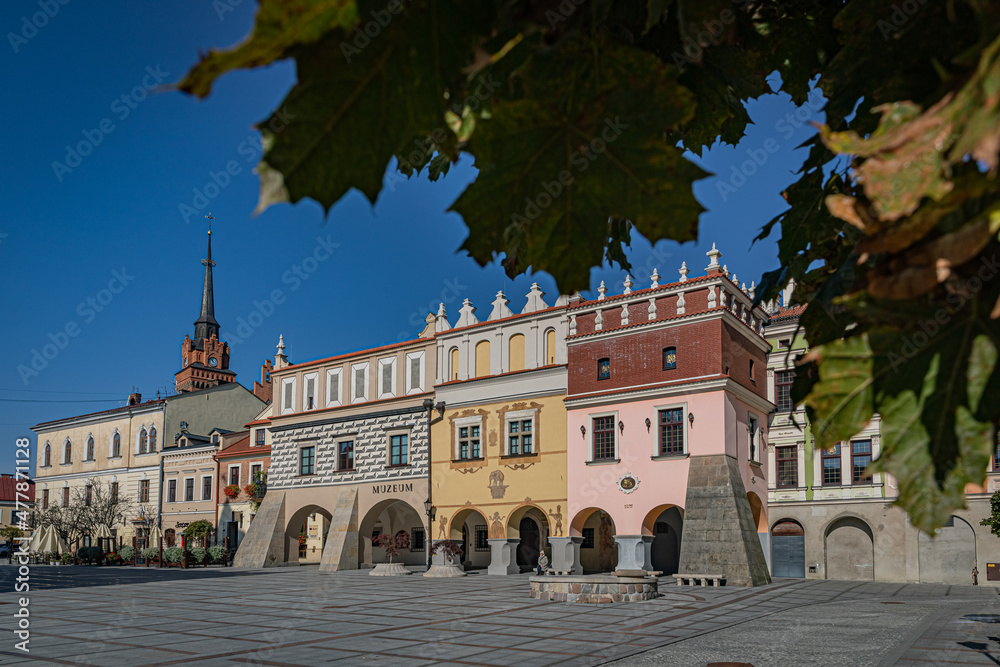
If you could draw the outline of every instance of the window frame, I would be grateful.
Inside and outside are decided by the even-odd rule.
[[[407,353],[405,357],[406,371],[406,380],[405,384],[406,388],[405,395],[423,393],[426,382],[425,368],[426,364],[426,356],[425,351],[421,350],[420,351]],[[418,365],[418,384],[415,388],[410,384],[412,370],[411,366],[415,361]]]
[[[167,479],[167,485],[166,502],[171,503],[177,503],[177,478]]]
[[[61,464],[64,465],[68,465],[72,463],[72,442],[68,437],[63,444],[63,454]]]
[[[92,506],[93,500],[93,488],[92,484],[87,483],[89,484],[85,484],[84,491],[84,506],[88,507]]]
[[[296,376],[281,378],[280,395],[280,415],[293,414],[295,411]],[[288,398],[288,402],[286,405],[286,398]]]
[[[473,550],[476,552],[487,552],[491,550],[489,543],[489,535],[488,526],[484,525],[475,525],[473,533]],[[484,535],[484,538],[480,537]]]
[[[618,412],[589,415],[591,435],[590,450],[590,463],[597,463],[618,462],[617,436],[615,434],[617,426],[618,416]],[[597,458],[597,438],[598,432],[602,433],[610,433],[611,441],[611,456]],[[597,426],[597,420],[603,420],[610,419],[610,429],[602,429],[598,431]]]
[[[255,431],[255,435],[254,446],[261,447],[266,446],[266,434],[264,428],[256,428]]]
[[[611,362],[609,357],[604,357],[597,360],[597,381],[611,380]],[[607,373],[605,376],[603,366],[606,362],[607,369]]]
[[[226,477],[227,485],[233,485],[234,484],[238,486],[240,485],[241,469],[241,464],[229,464],[227,468],[227,473]],[[233,479],[233,474],[234,470],[236,474],[236,482],[232,481]]]
[[[255,484],[259,473],[263,474],[263,463],[250,463],[250,480]]]
[[[41,467],[46,468],[51,467],[51,444],[48,442],[46,442],[43,452],[43,462]]]
[[[842,443],[837,443],[833,451],[825,449],[821,449],[820,464],[821,469],[820,472],[822,486],[843,486],[843,452]],[[827,468],[823,463],[828,460],[837,462],[836,467],[830,466],[830,470],[837,469],[839,481],[835,482],[827,481],[827,477],[826,472]]]
[[[318,370],[313,372],[303,374],[302,397],[302,412],[319,409],[320,405],[318,400],[319,388],[318,384],[319,376]],[[310,381],[312,384],[312,396],[309,396]]]
[[[669,346],[662,349],[662,371],[676,370],[677,366],[677,357],[676,346]],[[668,357],[671,352],[673,353],[673,363],[668,363]]]
[[[377,359],[377,366],[378,370],[377,377],[377,395],[379,400],[391,398],[395,398],[397,394],[397,356]],[[388,367],[390,387],[388,391],[384,391],[384,386],[385,372]]]
[[[356,450],[356,442],[354,438],[342,439],[337,441],[337,471],[352,471],[356,470],[356,462],[355,458]],[[349,456],[349,465],[345,464],[345,454]],[[349,450],[345,452],[345,445],[350,445]]]
[[[42,509],[48,509],[49,503],[49,489],[45,488],[42,491]]]
[[[657,429],[657,433],[654,439],[654,447],[653,458],[670,458],[688,455],[688,427],[686,421],[688,407],[686,402],[682,403],[658,405],[654,406],[656,413],[655,425]],[[681,452],[664,452],[664,427],[675,425],[674,423],[665,423],[663,418],[665,413],[679,410],[681,414],[679,423],[681,435]]]
[[[796,407],[791,397],[791,388],[794,383],[795,373],[795,369],[775,369],[775,398],[776,412],[780,413],[793,411]],[[787,407],[782,407],[782,395],[786,394]],[[790,375],[790,379],[786,378]]]
[[[85,445],[85,450],[84,454],[85,456],[84,461],[91,462],[95,460],[96,450],[95,440],[92,435],[88,435]]]
[[[298,446],[297,459],[297,468],[299,477],[312,476],[316,475],[316,451],[317,447],[315,442],[312,442]],[[307,450],[311,450],[309,457],[309,471],[305,472],[304,461],[304,455]]]
[[[213,488],[214,484],[214,475],[202,475],[201,478],[202,483],[201,496],[200,501],[211,501],[214,496]],[[204,496],[206,491],[208,492],[208,497]]]
[[[796,443],[792,445],[775,446],[775,466],[776,488],[782,489],[799,487],[798,480],[799,476],[798,471],[798,453],[799,447]],[[792,467],[792,483],[782,483],[782,463],[786,464],[791,463]],[[790,450],[792,456],[782,458],[782,452],[786,453]]]
[[[369,401],[369,387],[370,383],[369,372],[369,362],[356,363],[351,365],[351,377],[350,382],[351,390],[350,403],[353,404]],[[360,396],[358,395],[357,372],[362,371],[363,382],[362,383]]]
[[[527,410],[510,411],[504,414],[504,456],[533,456],[538,453],[537,409],[525,409]],[[511,446],[511,440],[516,437],[518,441],[518,452],[513,452]],[[524,438],[526,433],[530,440],[529,446],[532,451],[525,451]],[[515,436],[511,434],[511,426],[514,422],[518,424],[518,432]],[[530,431],[525,431],[523,427],[525,423],[530,424]]]
[[[183,502],[188,503],[195,502],[195,477],[183,477],[184,484],[183,487]],[[188,493],[190,489],[190,498]]]
[[[483,442],[483,425],[484,419],[482,415],[458,418],[453,420],[453,453],[452,460],[456,462],[465,461],[476,461],[483,460],[484,443]],[[462,428],[478,428],[480,433],[478,437],[480,457],[467,456],[463,458],[461,455],[462,440],[461,433]],[[472,440],[471,434],[465,439]]]
[[[148,453],[148,432],[144,425],[140,430],[138,437],[137,448],[136,452],[138,456]]]
[[[150,426],[148,434],[148,447],[147,452],[153,454],[151,453],[156,453],[157,439],[157,432],[155,426]]]
[[[411,462],[409,454],[409,444],[410,431],[406,430],[388,431],[386,434],[387,440],[387,467],[393,468],[410,466]],[[396,463],[393,462],[393,449],[394,445],[393,441],[397,438],[402,438],[406,441],[400,441],[400,462]]]
[[[109,458],[121,458],[121,434],[116,430],[112,435],[110,447],[110,454]]]
[[[150,485],[148,479],[139,479],[138,502],[141,503],[149,503],[149,496]]]
[[[763,442],[763,438],[757,438],[761,429],[759,416],[752,412],[748,411],[747,420],[747,428],[748,438],[747,442],[748,452],[748,461],[759,466],[762,462],[761,451]]]
[[[69,506],[70,496],[70,490],[68,486],[63,486],[62,502],[61,507],[65,508]]]
[[[872,438],[868,437],[850,441],[851,448],[850,452],[851,464],[851,485],[869,485],[874,483],[873,473],[869,472],[864,476],[859,479],[857,473],[855,460],[860,459],[867,458],[868,462],[865,468],[869,467],[873,459],[873,443]],[[868,451],[859,453],[855,451],[855,444],[867,443]]]
[[[326,370],[326,384],[325,388],[326,396],[325,407],[338,407],[343,405],[343,388],[342,384],[343,376],[343,367],[339,367]],[[336,398],[332,397],[331,386],[337,386]]]

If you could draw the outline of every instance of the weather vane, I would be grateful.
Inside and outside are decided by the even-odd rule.
[[[212,233],[211,229],[212,221],[214,218],[210,212],[209,214],[204,217],[209,220],[209,227],[208,234],[211,235]]]

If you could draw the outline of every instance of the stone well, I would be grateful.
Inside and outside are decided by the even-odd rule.
[[[618,576],[606,573],[606,575],[568,576],[534,576],[530,578],[530,597],[541,600],[581,603],[590,603],[637,602],[656,599],[658,591],[658,579],[654,576]]]

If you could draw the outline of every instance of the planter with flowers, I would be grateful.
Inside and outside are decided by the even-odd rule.
[[[398,576],[412,574],[402,564],[393,562],[393,558],[410,547],[410,540],[409,533],[405,531],[399,531],[396,535],[382,534],[372,540],[372,545],[385,550],[386,555],[389,559],[389,563],[380,563],[370,572],[370,576]]]
[[[231,500],[235,500],[240,494],[241,488],[236,484],[231,484],[223,488],[224,494]]]
[[[434,558],[444,562],[434,562],[423,576],[427,577],[440,578],[463,577],[466,573],[460,564],[460,560],[462,553],[462,547],[460,543],[452,540],[443,540],[435,542],[431,549],[431,554],[436,556],[440,553],[440,558]]]

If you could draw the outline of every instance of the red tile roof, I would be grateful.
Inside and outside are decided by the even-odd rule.
[[[251,440],[249,434],[248,436],[227,447],[219,452],[215,457],[219,459],[226,458],[232,458],[250,455],[258,455],[262,457],[270,457],[270,446],[251,446]]]
[[[18,481],[22,482],[27,481],[29,486],[26,493],[22,492],[21,501],[26,503],[24,495],[27,495],[27,502],[33,502],[35,499],[35,483],[31,480],[17,480],[13,475],[3,474],[0,478],[0,501],[14,502],[18,499],[16,485]]]

